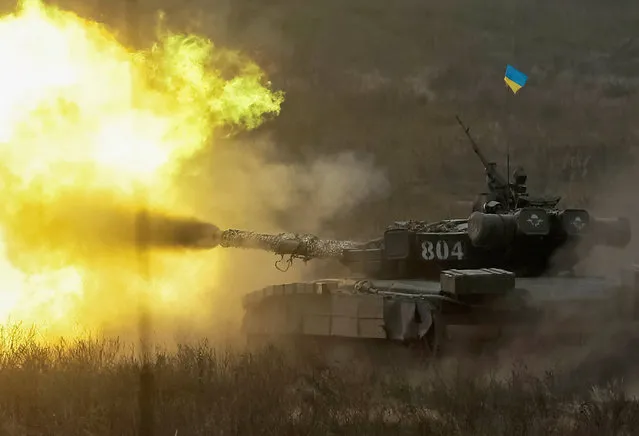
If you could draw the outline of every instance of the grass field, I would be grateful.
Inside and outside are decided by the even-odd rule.
[[[626,387],[612,379],[600,379],[602,385],[590,388],[593,374],[533,370],[520,365],[478,368],[478,361],[445,361],[410,376],[403,370],[348,365],[328,367],[313,359],[301,360],[271,348],[249,354],[238,350],[217,350],[206,343],[179,346],[175,351],[157,351],[152,359],[154,383],[155,435],[232,435],[271,434],[275,435],[382,434],[505,435],[630,435],[639,423],[639,403],[626,394]],[[7,435],[137,435],[139,363],[129,347],[112,340],[81,340],[44,346],[22,329],[4,330],[0,361],[0,434]]]

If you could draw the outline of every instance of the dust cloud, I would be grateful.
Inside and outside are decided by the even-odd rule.
[[[586,186],[582,188],[589,191],[590,203],[588,209],[593,216],[607,218],[623,217],[629,220],[631,232],[631,239],[628,245],[622,249],[603,247],[596,247],[589,258],[584,260],[582,267],[591,273],[610,277],[619,277],[621,271],[639,260],[639,241],[637,237],[639,230],[639,204],[637,200],[636,186],[639,182],[639,163],[636,153],[633,153],[632,160],[628,159],[626,167],[608,168],[606,182],[598,186]]]
[[[180,192],[187,204],[205,221],[213,223],[222,230],[232,228],[268,233],[290,232],[301,233],[313,233],[320,237],[329,238],[334,230],[327,224],[335,217],[346,217],[364,201],[382,198],[388,194],[389,186],[384,169],[366,155],[360,156],[347,151],[335,154],[320,155],[303,162],[288,163],[279,153],[277,146],[266,134],[221,140],[215,150],[203,152],[184,165],[180,179]],[[271,253],[252,250],[229,249],[219,247],[214,250],[222,259],[213,295],[212,308],[225,307],[224,312],[230,324],[238,321],[242,311],[239,303],[241,295],[271,284],[288,283],[308,278],[315,266],[324,260],[312,260],[306,265],[300,261],[294,263],[288,271],[282,272],[275,268],[275,262],[281,258]]]
[[[347,150],[336,154],[320,155],[303,162],[290,163],[280,157],[277,146],[267,135],[255,138],[229,140],[212,152],[201,154],[185,165],[184,172],[194,174],[183,178],[182,192],[192,206],[197,207],[209,217],[217,217],[214,222],[221,227],[246,227],[261,231],[323,232],[327,230],[326,223],[337,216],[346,216],[364,200],[382,198],[390,192],[385,170],[365,154],[359,155]]]
[[[639,205],[636,188],[639,182],[639,162],[635,151],[624,167],[609,168],[607,182],[591,190],[592,199],[589,210],[594,216],[609,217],[624,217],[629,220],[632,237],[627,247],[620,249],[597,247],[583,263],[583,267],[591,274],[596,274],[615,280],[621,280],[623,272],[638,263],[639,257]],[[589,346],[587,355],[579,367],[584,371],[596,372],[600,377],[621,377],[626,391],[629,395],[636,396],[639,378],[635,370],[639,360],[639,356],[636,351],[639,338],[635,325],[627,325],[615,328],[614,324],[601,329],[603,339]]]
[[[626,320],[617,318],[613,315],[589,322],[596,334],[577,346],[567,347],[558,346],[551,351],[545,350],[527,355],[525,359],[526,366],[540,375],[552,369],[563,368],[566,374],[565,383],[571,383],[586,387],[599,383],[606,383],[614,379],[621,378],[628,394],[637,395],[637,385],[639,381],[635,370],[639,357],[636,351],[639,340],[635,323],[630,323]],[[639,258],[639,243],[637,237],[639,226],[639,204],[637,200],[636,187],[639,180],[639,169],[635,154],[632,159],[627,159],[625,167],[617,166],[606,168],[604,174],[604,183],[596,184],[588,182],[572,187],[589,200],[585,208],[595,218],[613,218],[622,217],[629,220],[631,231],[631,238],[629,244],[623,248],[595,246],[588,252],[580,253],[579,262],[575,271],[578,275],[597,276],[609,279],[611,284],[620,283],[625,270],[635,264]],[[507,348],[502,351],[502,367],[508,368],[517,358],[522,359],[522,354]],[[568,198],[563,203],[563,207],[574,207]]]

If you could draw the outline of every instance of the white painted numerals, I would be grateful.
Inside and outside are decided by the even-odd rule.
[[[439,240],[433,243],[433,241],[427,240],[422,243],[422,256],[424,260],[431,260],[435,259],[442,260],[448,260],[452,257],[458,260],[462,260],[464,256],[463,246],[461,241],[455,242],[451,248],[448,241],[444,240]]]

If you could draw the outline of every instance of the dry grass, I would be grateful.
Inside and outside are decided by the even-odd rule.
[[[312,360],[301,361],[274,349],[246,353],[239,351],[220,351],[203,342],[195,345],[182,345],[174,352],[156,351],[153,360],[155,422],[156,434],[200,435],[301,434],[416,434],[477,435],[576,435],[629,434],[639,423],[639,403],[627,397],[619,384],[606,384],[591,390],[584,380],[570,381],[569,373],[554,374],[549,372],[540,377],[517,365],[505,376],[478,375],[462,362],[448,362],[439,367],[424,368],[425,377],[408,376],[404,371],[362,370],[348,366],[327,367]],[[137,397],[140,365],[130,349],[115,340],[87,339],[44,345],[23,329],[4,331],[0,358],[0,435],[131,435],[137,432],[138,408]]]

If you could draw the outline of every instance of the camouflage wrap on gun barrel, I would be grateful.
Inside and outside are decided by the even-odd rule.
[[[344,250],[361,248],[364,244],[356,242],[344,240],[333,240],[321,239],[314,235],[310,234],[281,233],[277,234],[267,234],[235,229],[228,229],[221,233],[220,245],[227,248],[243,248],[256,249],[268,251],[282,255],[288,255],[306,260],[317,258],[338,258],[342,257]]]

